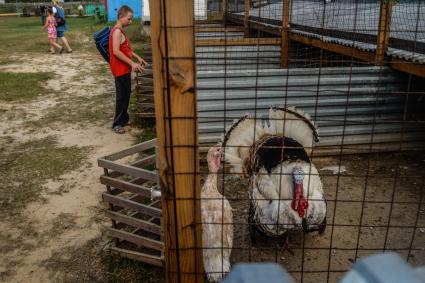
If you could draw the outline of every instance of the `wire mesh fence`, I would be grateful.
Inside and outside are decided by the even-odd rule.
[[[298,282],[336,282],[359,258],[379,252],[394,250],[413,265],[425,265],[425,204],[424,195],[425,173],[425,126],[423,113],[425,86],[420,65],[414,72],[395,70],[390,48],[418,51],[424,30],[422,23],[422,5],[415,1],[399,1],[395,4],[384,1],[229,1],[200,4],[185,1],[184,8],[192,7],[191,19],[175,19],[178,9],[165,0],[156,4],[159,25],[153,25],[154,62],[155,81],[162,80],[155,87],[158,142],[160,157],[165,253],[166,270],[170,280],[186,282],[192,274],[195,281],[206,274],[209,281],[220,280],[236,262],[277,262],[286,268]],[[222,18],[211,25],[210,17],[200,22],[196,14],[209,15],[214,12]],[[289,27],[282,26],[285,3],[290,3]],[[385,50],[383,61],[377,66],[376,54],[379,47]],[[384,11],[392,16],[391,25],[383,15],[382,5],[392,5]],[[409,57],[402,58],[407,68],[418,62]],[[282,69],[282,57],[287,56],[289,65]],[[290,43],[285,56],[283,51],[285,39]],[[381,26],[391,28],[384,30],[388,35],[382,34]],[[206,14],[197,11],[205,6]],[[181,42],[174,41],[185,33]],[[203,257],[202,267],[197,263]]]

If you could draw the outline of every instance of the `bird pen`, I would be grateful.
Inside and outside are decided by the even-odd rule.
[[[394,251],[413,266],[425,265],[425,202],[424,198],[425,168],[425,48],[425,5],[422,1],[316,0],[231,0],[217,1],[195,0],[161,0],[150,2],[151,32],[159,183],[162,193],[163,260],[168,282],[189,282],[220,281],[235,263],[242,262],[274,262],[280,264],[299,282],[337,282],[360,258],[381,252]]]

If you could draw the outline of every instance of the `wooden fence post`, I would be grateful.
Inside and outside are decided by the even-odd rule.
[[[282,17],[282,22],[281,43],[281,67],[284,68],[288,68],[289,60],[289,32],[290,10],[290,0],[283,0]]]
[[[387,49],[389,41],[391,24],[392,10],[394,3],[390,0],[381,0],[380,11],[380,15],[377,40],[376,49],[375,65],[383,65],[384,63],[385,53]]]
[[[244,33],[245,37],[249,37],[249,18],[250,4],[250,0],[244,0]]]
[[[227,26],[227,22],[228,6],[228,0],[224,0],[222,1],[223,9],[223,25],[226,26]]]
[[[193,9],[193,0],[150,0],[151,36],[153,56],[154,88],[157,141],[159,164],[160,183],[162,191],[162,201],[165,254],[165,263],[167,275],[167,282],[203,282],[202,237],[200,211],[200,192],[199,163],[196,100],[195,52]]]

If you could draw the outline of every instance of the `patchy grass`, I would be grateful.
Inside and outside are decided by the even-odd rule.
[[[96,283],[105,282],[130,282],[144,282],[148,283],[165,282],[164,273],[163,269],[143,264],[139,262],[123,258],[113,255],[102,249],[107,242],[100,237],[89,242],[82,247],[74,248],[68,248],[54,254],[47,260],[41,263],[42,266],[52,271],[61,273],[66,275],[62,282],[92,282]]]
[[[8,58],[0,58],[0,66],[4,65],[8,65],[9,64],[14,63],[14,61],[12,59]]]
[[[138,144],[155,138],[156,136],[155,128],[151,128],[147,127],[148,128],[143,128],[143,132],[142,130],[136,137],[134,144]]]
[[[0,100],[9,101],[21,100],[26,99],[31,99],[42,94],[50,93],[50,90],[44,87],[46,81],[53,77],[53,73],[20,73],[0,72]]]
[[[164,270],[161,268],[155,267],[132,260],[109,254],[108,252],[103,255],[103,263],[107,272],[107,275],[109,282],[145,282],[154,283],[165,282]]]
[[[86,158],[89,148],[67,147],[58,147],[55,139],[51,137],[33,140],[23,143],[18,144],[10,137],[0,138],[0,144],[3,149],[0,153],[0,178],[3,184],[0,188],[0,211],[11,216],[18,214],[28,203],[39,199],[42,191],[43,191],[42,184],[51,179],[55,180],[60,176],[65,173],[79,168]]]
[[[57,123],[78,124],[85,125],[88,123],[104,123],[112,118],[114,106],[113,105],[113,99],[110,94],[102,94],[100,95],[84,97],[85,96],[77,97],[67,98],[67,103],[60,104],[50,108],[47,113],[47,114],[38,120],[28,121],[26,122],[25,126],[34,129],[47,126],[52,127]]]
[[[41,23],[39,17],[0,17],[0,33],[1,37],[0,54],[6,58],[12,49],[14,53],[21,52],[40,52],[45,53],[48,47],[47,33],[45,30],[41,31]],[[68,30],[65,34],[72,48],[77,51],[82,50],[93,52],[97,52],[92,38],[92,34],[106,25],[113,25],[114,23],[101,24],[95,25],[93,18],[89,17],[79,18],[66,18]],[[139,23],[135,23],[125,29],[135,49],[139,48],[141,42],[145,42],[146,38],[141,36]]]
[[[41,23],[38,17],[4,17],[0,19],[0,31],[2,44],[0,47],[0,54],[4,55],[8,54],[12,49],[14,53],[21,52],[41,52],[45,53],[48,47],[47,33],[45,30],[41,31]],[[68,31],[66,35],[72,47],[76,49],[76,50],[90,47],[89,43],[91,38],[90,34],[96,30],[96,26],[93,25],[93,20],[90,18],[67,18]],[[94,46],[90,49],[95,50]]]

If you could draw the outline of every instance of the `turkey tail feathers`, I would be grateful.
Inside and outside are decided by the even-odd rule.
[[[302,145],[309,156],[311,155],[312,149],[314,142],[319,142],[318,134],[318,130],[309,115],[300,110],[296,109],[293,107],[283,108],[285,107],[272,107],[269,112],[270,125],[268,130],[269,134],[279,136],[283,136],[294,139]]]
[[[252,159],[252,155],[255,154],[253,150],[263,140],[275,136],[290,138],[298,142],[304,147],[306,153],[310,156],[314,142],[318,142],[318,131],[314,123],[309,116],[309,115],[293,107],[272,107],[269,111],[268,123],[263,123],[262,119],[256,119],[246,115],[235,121],[227,130],[222,139],[222,146],[224,149],[224,159],[231,165],[230,172],[244,176],[247,176],[250,172],[250,163]]]
[[[262,123],[246,115],[233,123],[233,125],[227,130],[222,142],[222,146],[224,150],[225,161],[232,165],[230,172],[242,175],[247,175],[247,170],[246,163],[250,156],[251,147],[260,137],[264,135],[264,129],[261,124]]]

